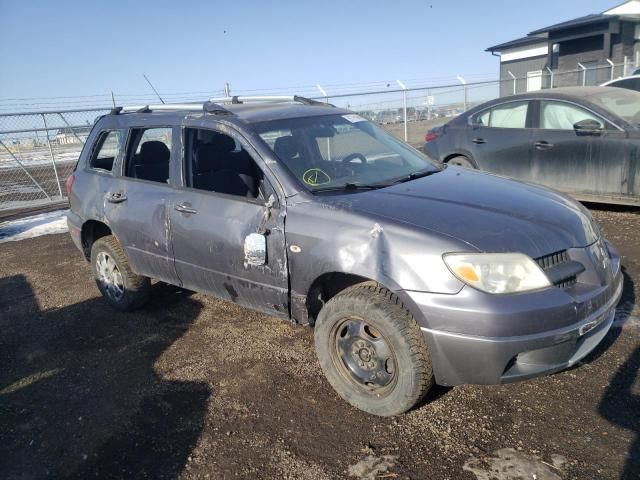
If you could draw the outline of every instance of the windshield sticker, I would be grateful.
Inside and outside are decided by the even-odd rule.
[[[366,119],[356,114],[347,114],[342,116],[343,118],[352,123],[364,122],[367,120]]]
[[[302,177],[303,182],[308,185],[313,186],[317,186],[327,184],[331,182],[331,178],[327,173],[322,170],[318,168],[313,168],[305,171]]]

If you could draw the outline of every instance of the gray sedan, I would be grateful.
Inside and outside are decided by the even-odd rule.
[[[567,87],[535,92],[497,99],[473,108],[448,123],[427,132],[424,148],[425,153],[446,163],[489,171],[514,178],[545,185],[570,194],[580,200],[640,206],[640,92],[611,87]]]

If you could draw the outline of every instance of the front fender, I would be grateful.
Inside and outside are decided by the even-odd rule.
[[[468,250],[469,245],[441,234],[355,212],[344,206],[339,207],[313,202],[305,202],[287,206],[286,238],[292,295],[307,295],[315,279],[326,273],[337,272],[355,275],[376,281],[400,295],[402,299],[411,304],[410,297],[399,292],[414,291],[449,294],[458,293],[464,285],[450,273],[442,259],[442,252]]]

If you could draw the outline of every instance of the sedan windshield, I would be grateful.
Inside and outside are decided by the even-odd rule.
[[[255,125],[257,132],[292,173],[309,190],[313,192],[345,189],[352,191],[384,187],[396,182],[409,180],[436,172],[441,168],[439,164],[401,142],[383,130],[356,114],[337,114],[333,115],[278,120],[259,123]]]
[[[587,95],[588,100],[616,116],[621,118],[631,125],[640,125],[640,92],[630,90],[611,87],[603,87],[598,89],[597,93]]]

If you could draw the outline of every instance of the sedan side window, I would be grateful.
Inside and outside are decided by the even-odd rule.
[[[528,101],[522,102],[511,102],[494,107],[476,114],[473,118],[473,125],[480,126],[498,128],[526,128],[526,123],[528,107]]]
[[[560,102],[549,102],[543,101],[541,104],[541,115],[540,128],[544,129],[565,130],[573,130],[575,123],[585,120],[593,120],[599,123],[602,128],[604,123],[602,119],[582,108],[572,104]]]
[[[528,102],[513,102],[501,105],[492,108],[488,126],[496,128],[520,128],[522,129],[526,127],[526,122],[528,106]]]

